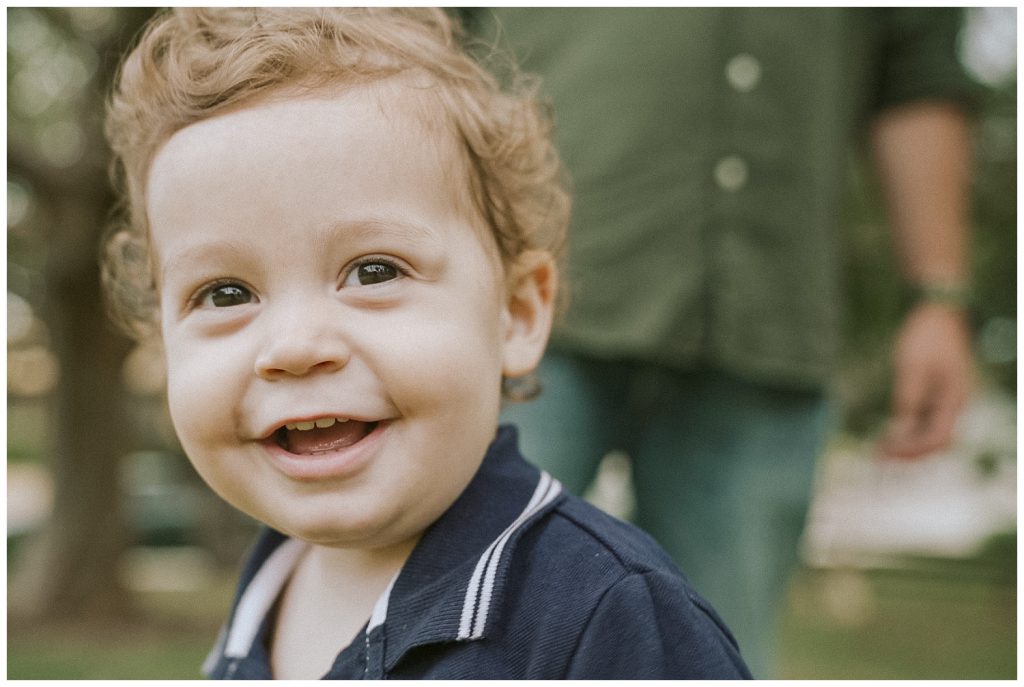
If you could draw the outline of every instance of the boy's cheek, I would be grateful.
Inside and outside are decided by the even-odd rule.
[[[167,397],[172,419],[179,434],[198,432],[204,418],[211,418],[225,411],[229,389],[233,388],[230,379],[215,357],[199,355],[183,355],[181,351],[174,348],[172,344],[166,354],[167,380]]]
[[[486,329],[476,328],[458,328],[440,320],[437,324],[409,338],[399,361],[408,361],[409,377],[420,380],[425,384],[436,385],[441,377],[448,385],[473,388],[482,384],[481,375],[493,375],[500,380],[501,372],[502,340],[498,322]]]

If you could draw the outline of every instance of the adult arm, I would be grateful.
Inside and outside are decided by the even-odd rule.
[[[965,289],[968,281],[966,216],[970,159],[969,131],[966,113],[954,103],[918,101],[882,111],[873,124],[872,143],[902,269],[910,283],[927,291]],[[894,457],[915,458],[946,447],[952,439],[953,429],[973,386],[973,366],[966,309],[951,299],[925,298],[912,308],[901,325],[893,350],[894,382],[890,423],[879,445],[883,453]]]

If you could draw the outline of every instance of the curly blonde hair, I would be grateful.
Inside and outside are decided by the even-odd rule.
[[[103,247],[103,278],[113,319],[135,337],[142,338],[156,332],[158,302],[150,258],[149,233],[145,199],[148,171],[160,147],[180,129],[282,86],[320,87],[369,83],[412,71],[430,76],[431,91],[464,153],[473,206],[492,231],[505,268],[526,250],[542,249],[562,258],[569,217],[569,199],[560,162],[551,140],[551,118],[537,97],[536,83],[511,69],[514,78],[499,80],[468,54],[459,26],[440,9],[342,8],[176,8],[156,15],[122,63],[108,105],[106,132],[114,154],[112,172],[122,200],[116,220],[109,229]]]

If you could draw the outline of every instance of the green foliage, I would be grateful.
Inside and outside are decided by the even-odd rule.
[[[982,114],[977,128],[976,163],[972,180],[974,204],[974,240],[972,246],[972,267],[975,275],[976,313],[979,330],[979,352],[986,366],[986,373],[1003,388],[1015,392],[1016,364],[1013,353],[1016,347],[1009,328],[1016,323],[1017,187],[1016,126],[1017,122],[1016,99],[1017,84],[1015,79],[1004,86],[989,92],[982,104]],[[994,340],[996,323],[1001,323],[998,340]]]

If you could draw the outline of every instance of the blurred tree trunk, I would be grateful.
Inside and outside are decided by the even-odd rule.
[[[97,50],[100,57],[93,96],[83,103],[77,118],[86,136],[86,153],[73,167],[53,167],[28,144],[8,139],[8,169],[31,182],[42,206],[48,209],[46,288],[47,320],[62,376],[54,397],[52,469],[55,481],[54,513],[44,531],[30,546],[13,580],[10,600],[20,602],[10,610],[35,619],[75,619],[123,616],[131,610],[130,597],[119,581],[118,564],[129,537],[121,506],[120,460],[134,445],[120,369],[131,343],[110,324],[104,309],[97,256],[100,237],[108,220],[113,197],[107,174],[108,155],[101,131],[103,103],[121,53],[151,13],[151,9],[120,10],[121,24]],[[48,10],[48,20],[69,30],[61,10]]]
[[[54,401],[52,473],[55,481],[54,512],[46,528],[27,553],[24,566],[17,580],[18,597],[28,604],[19,610],[35,618],[65,618],[123,615],[130,609],[129,598],[119,583],[118,562],[129,538],[121,507],[118,465],[132,444],[131,429],[126,417],[120,369],[130,343],[110,326],[103,308],[95,246],[108,214],[110,194],[102,185],[102,174],[90,187],[55,189],[46,201],[54,211],[53,222],[61,235],[51,244],[46,279],[49,306],[46,317],[62,373]]]

